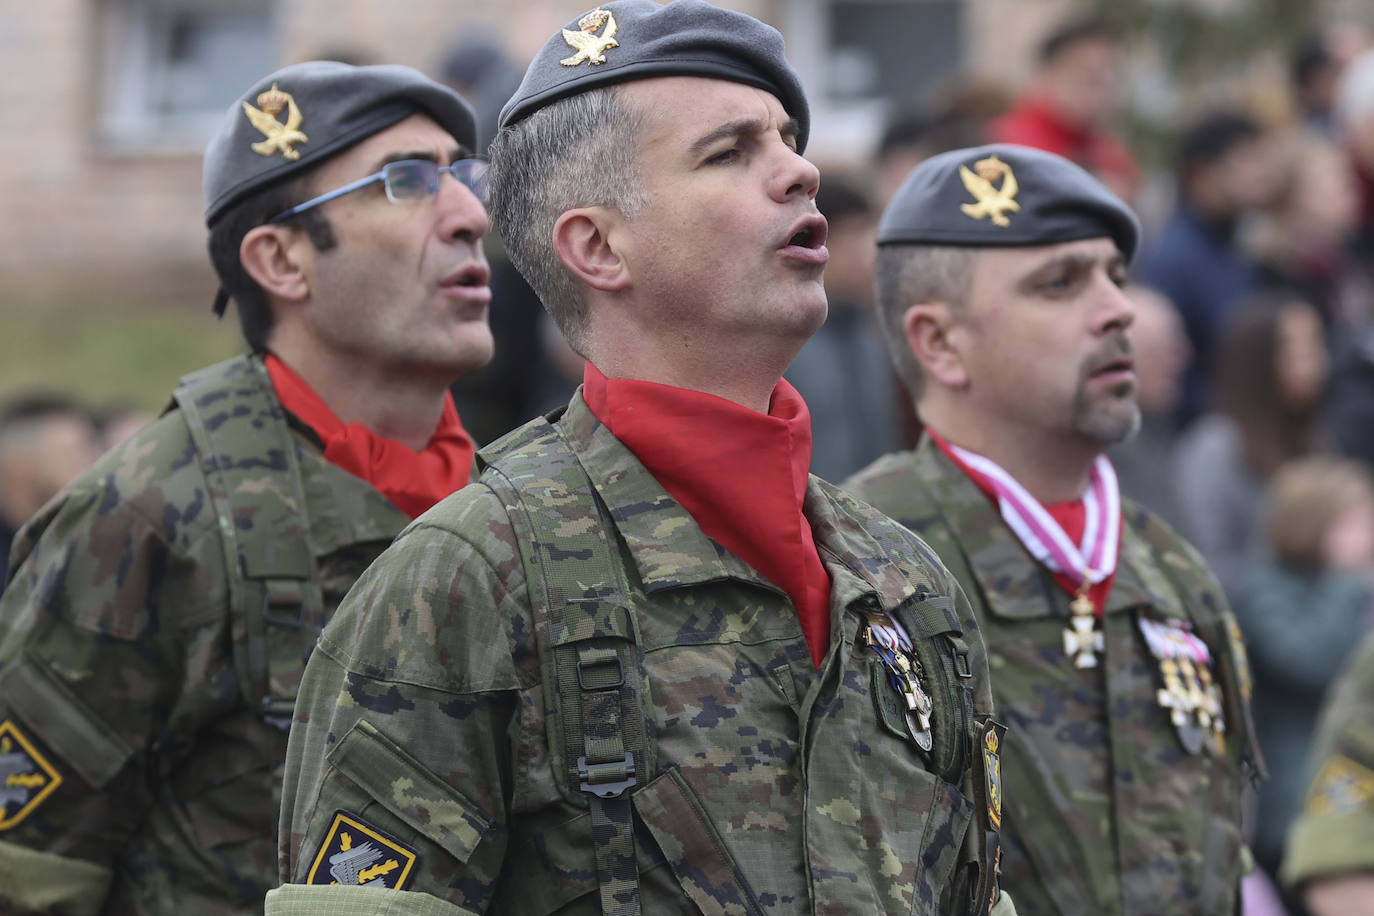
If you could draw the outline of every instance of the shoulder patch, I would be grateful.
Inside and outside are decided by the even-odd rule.
[[[1366,811],[1374,806],[1374,771],[1344,756],[1336,755],[1327,759],[1313,782],[1306,803],[1306,813],[1314,815],[1344,815]]]
[[[337,810],[332,820],[304,883],[310,885],[364,885],[402,890],[419,859],[417,852],[395,838],[346,811]]]
[[[8,830],[21,822],[59,787],[63,780],[56,768],[46,760],[12,720],[7,719],[0,723],[0,831]]]

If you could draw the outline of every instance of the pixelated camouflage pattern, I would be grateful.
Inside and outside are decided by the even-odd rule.
[[[11,580],[0,601],[0,719],[13,718],[64,776],[61,788],[12,829],[0,832],[0,872],[27,876],[0,886],[0,912],[223,914],[261,912],[264,891],[276,883],[276,820],[286,733],[246,702],[234,661],[229,589],[219,525],[183,412],[171,411],[106,455],[41,511],[15,540]],[[253,394],[252,372],[263,378],[260,361],[239,360],[220,391],[201,405],[208,424],[238,419],[254,430],[227,459],[257,468],[256,488],[285,492],[279,443],[293,442],[310,523],[307,548],[330,612],[360,573],[409,520],[369,485],[323,461],[314,434],[297,427],[282,438],[283,411],[273,398]],[[264,550],[300,548],[302,532],[275,530],[250,509],[237,519],[239,538]],[[292,633],[300,667],[302,637]]]
[[[1290,830],[1280,877],[1286,885],[1295,886],[1324,876],[1374,871],[1374,634],[1366,636],[1362,645],[1327,693],[1307,769],[1312,780],[1303,809]]]
[[[635,846],[643,913],[749,913],[744,887],[762,913],[968,913],[969,873],[959,866],[968,848],[983,848],[974,831],[974,774],[966,761],[949,781],[931,772],[923,752],[878,723],[871,673],[877,657],[857,643],[862,608],[894,608],[923,594],[951,596],[969,646],[969,679],[937,671],[934,686],[950,697],[967,683],[971,717],[981,723],[992,707],[984,654],[966,603],[948,573],[910,533],[813,477],[804,505],[832,583],[831,648],[817,672],[789,598],[746,564],[714,543],[576,396],[556,426],[587,472],[615,527],[616,550],[642,660],[655,767],[630,796],[639,822]],[[419,851],[413,909],[402,892],[390,892],[389,912],[419,912],[436,897],[468,913],[589,914],[601,912],[587,801],[565,791],[551,755],[544,689],[527,580],[505,503],[481,482],[450,497],[414,523],[362,578],[324,632],[306,671],[288,752],[281,844],[283,878],[301,882],[335,810],[353,811]],[[268,896],[268,912],[286,914],[310,903],[312,888],[294,886]],[[585,550],[586,526],[571,526],[550,550]],[[369,912],[371,888],[347,896],[329,887],[330,900]],[[934,728],[956,731],[954,708],[939,704]],[[713,842],[721,854],[701,858],[691,850]]]
[[[1255,758],[1240,681],[1248,677],[1227,633],[1231,615],[1220,588],[1195,551],[1143,509],[1125,502],[1119,567],[1105,614],[1105,662],[1096,668],[1077,669],[1064,657],[1062,635],[1069,616],[1069,597],[1022,547],[983,492],[927,439],[914,451],[884,457],[846,482],[845,487],[918,533],[941,556],[970,597],[987,648],[999,718],[1010,728],[1002,753],[1006,789],[1002,882],[1022,915],[1143,916],[1234,913],[1242,867],[1239,799]],[[1161,674],[1137,627],[1140,614],[1163,620],[1189,620],[1215,656],[1226,697],[1227,749],[1224,758],[1188,755],[1156,698]]]

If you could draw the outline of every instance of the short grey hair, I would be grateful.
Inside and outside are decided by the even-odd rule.
[[[619,210],[628,220],[648,202],[636,164],[642,115],[625,101],[617,86],[606,86],[563,98],[502,129],[490,145],[492,222],[501,235],[510,260],[532,288],[575,351],[582,352],[582,337],[587,321],[587,304],[575,279],[558,258],[551,243],[554,225],[563,212],[580,207],[609,206]]]
[[[904,328],[904,318],[910,306],[940,300],[957,309],[963,309],[970,293],[972,265],[977,249],[957,246],[890,244],[879,247],[875,265],[875,298],[881,328],[891,359],[915,401],[920,399],[922,387],[922,370],[907,341]]]

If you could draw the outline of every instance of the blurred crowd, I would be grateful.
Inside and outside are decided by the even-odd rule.
[[[1129,290],[1137,311],[1131,332],[1143,419],[1139,434],[1112,453],[1124,493],[1159,513],[1194,543],[1221,580],[1243,626],[1254,672],[1258,731],[1271,775],[1255,802],[1252,849],[1266,874],[1277,870],[1288,824],[1302,805],[1307,751],[1322,696],[1374,616],[1374,39],[1344,22],[1315,32],[1291,50],[1291,100],[1286,121],[1240,109],[1211,110],[1182,126],[1173,150],[1170,212],[1145,224],[1145,241]],[[921,431],[874,325],[872,277],[877,216],[913,165],[942,151],[992,141],[1031,145],[1064,155],[1094,172],[1127,202],[1140,207],[1146,183],[1141,165],[1113,127],[1122,89],[1122,38],[1101,20],[1066,21],[1041,42],[1034,77],[1018,92],[967,80],[891,116],[871,158],[860,170],[825,172],[817,204],[829,221],[828,320],[787,372],[810,406],[815,439],[812,472],[839,481],[888,451],[913,444]],[[495,241],[491,251],[495,360],[459,382],[453,391],[466,428],[482,443],[564,402],[583,376],[580,364]],[[0,406],[0,566],[16,530],[80,470],[148,418],[120,408],[95,411],[52,393],[31,392]],[[475,37],[454,48],[435,72],[475,104],[483,143],[491,139],[497,112],[524,70],[492,37]],[[1247,913],[1302,913],[1298,905],[1257,888]]]

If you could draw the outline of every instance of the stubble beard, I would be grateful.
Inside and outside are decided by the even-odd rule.
[[[1139,431],[1142,421],[1142,415],[1136,400],[1133,383],[1124,383],[1114,388],[1096,401],[1091,398],[1086,379],[1080,381],[1076,392],[1070,424],[1071,430],[1105,449],[1128,440]]]

